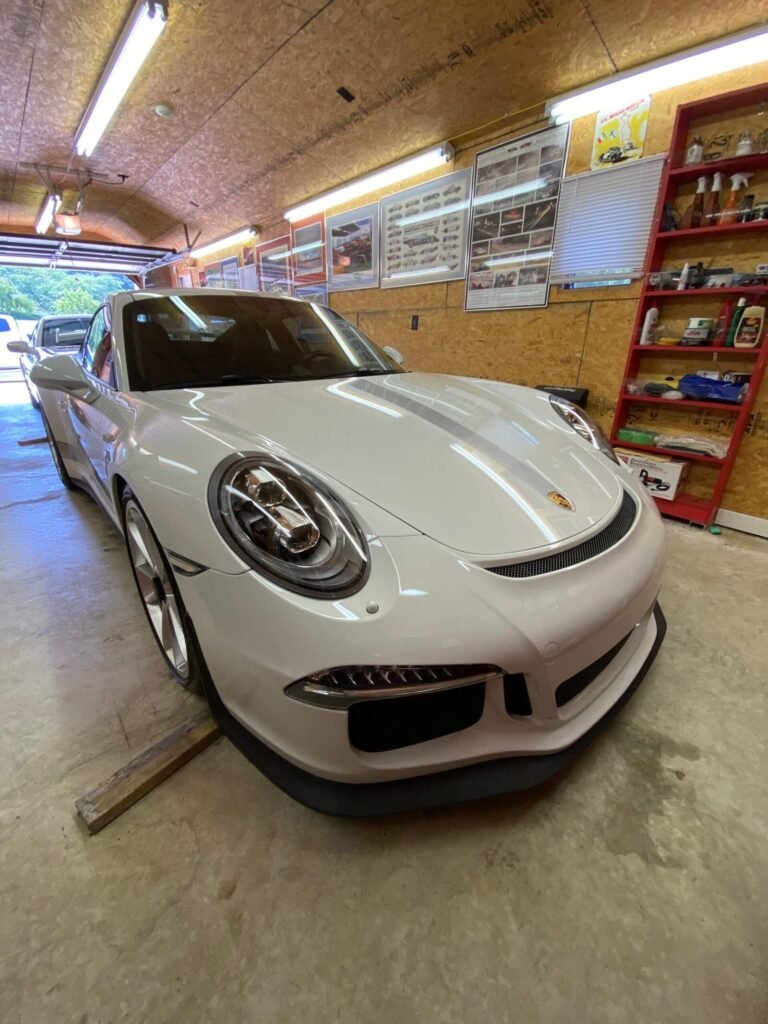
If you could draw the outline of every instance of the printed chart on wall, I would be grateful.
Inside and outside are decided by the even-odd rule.
[[[379,276],[378,246],[379,204],[372,204],[343,214],[339,214],[326,218],[327,268],[328,291],[333,291],[377,287]]]
[[[325,306],[328,306],[328,295],[327,286],[324,282],[313,285],[294,286],[294,297],[309,302]]]
[[[260,290],[272,294],[291,295],[290,242],[289,236],[285,236],[259,244],[256,249],[256,254],[259,277]]]
[[[466,272],[466,241],[471,180],[471,168],[443,176],[381,200],[381,287],[386,288],[462,279]]]
[[[474,310],[546,306],[560,184],[566,159],[569,125],[563,125],[531,133],[477,154],[471,215],[469,261],[465,309]]]

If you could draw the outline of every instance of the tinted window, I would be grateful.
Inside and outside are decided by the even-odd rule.
[[[40,343],[43,347],[50,348],[60,346],[80,346],[83,340],[89,324],[89,318],[76,318],[71,320],[49,322],[43,325]]]
[[[96,350],[105,332],[104,309],[102,308],[95,315],[92,321],[86,337],[81,356],[84,365],[87,370],[93,372],[93,363]]]
[[[267,381],[294,381],[345,376],[402,372],[401,367],[354,326],[329,309],[290,299],[249,295],[215,295],[199,293],[138,299],[127,304],[123,313],[125,349],[130,387],[135,390],[256,383]]]

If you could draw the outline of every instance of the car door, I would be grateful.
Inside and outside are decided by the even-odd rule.
[[[100,497],[108,495],[108,485],[106,449],[109,443],[108,430],[110,404],[114,402],[116,393],[116,381],[114,375],[113,348],[107,306],[99,308],[92,320],[78,356],[89,378],[89,383],[96,397],[90,396],[88,401],[73,395],[69,397],[69,416],[81,449],[82,460],[93,472],[93,482],[102,493]]]

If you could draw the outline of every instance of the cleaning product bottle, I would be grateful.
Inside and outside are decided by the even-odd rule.
[[[756,348],[760,343],[762,337],[766,311],[764,306],[755,305],[744,308],[733,343],[735,348]]]
[[[653,306],[647,310],[639,340],[639,344],[643,346],[653,344],[655,340],[655,330],[658,320],[659,312],[657,306]]]
[[[726,342],[729,330],[729,326],[733,316],[734,306],[732,300],[726,300],[723,304],[720,309],[715,327],[712,343],[713,347],[722,347]]]
[[[734,347],[734,340],[738,330],[740,322],[746,306],[747,299],[744,296],[738,299],[736,308],[729,327],[727,338],[725,343],[726,347]]]
[[[689,264],[690,263],[686,262],[683,267],[678,281],[676,290],[685,290],[687,286],[689,273]]]
[[[753,174],[738,172],[731,176],[731,189],[720,217],[720,224],[732,224],[739,222],[740,212],[740,204],[739,189],[747,187],[749,179]]]
[[[716,172],[713,178],[712,188],[705,198],[702,225],[707,226],[713,226],[719,224],[720,212],[720,193],[723,187],[723,176],[721,172]]]
[[[702,221],[707,182],[706,176],[700,176],[698,180],[697,190],[691,204],[686,210],[683,216],[681,224],[681,228],[686,228],[697,227],[701,225]]]

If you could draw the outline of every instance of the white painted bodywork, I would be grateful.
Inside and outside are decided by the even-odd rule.
[[[121,530],[117,480],[130,484],[164,548],[204,566],[206,571],[176,579],[216,687],[226,707],[247,729],[289,761],[325,778],[356,782],[406,777],[511,754],[542,753],[567,748],[607,712],[635,678],[657,635],[652,611],[659,589],[666,538],[655,505],[627,472],[578,436],[552,409],[547,394],[503,383],[412,372],[376,377],[131,393],[91,380],[99,396],[90,403],[52,390],[40,390],[42,403],[70,475],[87,486]],[[215,467],[232,454],[274,450],[319,476],[354,513],[369,543],[371,571],[362,589],[344,600],[320,600],[287,591],[251,569],[224,540],[212,521],[206,492]],[[506,714],[500,677],[490,682],[481,722],[456,734],[384,753],[362,753],[349,745],[345,712],[314,707],[286,697],[285,686],[311,673],[344,665],[489,664],[527,677],[534,713],[523,721]],[[614,548],[570,568],[527,579],[509,579],[488,572],[486,567],[524,560],[572,547],[602,530],[617,512],[626,490],[640,508],[631,531]],[[559,683],[596,660],[634,629],[631,637],[605,671],[569,704],[557,709],[553,693]],[[110,300],[118,386],[126,379],[120,312],[131,293]],[[546,496],[553,490],[568,496],[575,509],[560,508]]]

